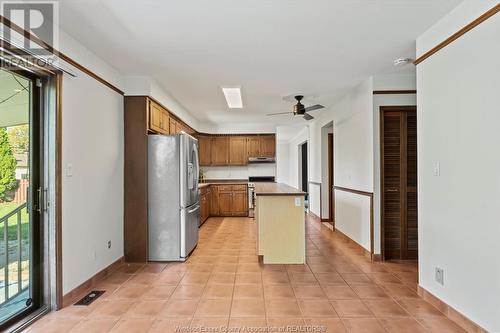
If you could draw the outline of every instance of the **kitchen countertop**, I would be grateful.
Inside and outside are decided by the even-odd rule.
[[[255,192],[254,192],[256,196],[278,196],[291,195],[289,196],[305,195],[306,193],[288,185],[280,183],[255,183]]]
[[[232,185],[247,185],[248,183],[248,179],[208,179],[203,182],[204,183],[199,183],[199,188],[203,188],[212,185],[223,185],[227,184]]]

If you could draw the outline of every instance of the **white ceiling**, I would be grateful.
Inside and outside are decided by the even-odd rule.
[[[282,100],[283,96],[298,93],[311,94],[317,96],[311,103],[330,105],[350,88],[370,76],[394,70],[391,62],[398,57],[415,57],[415,39],[435,22],[458,4],[460,0],[211,0],[141,0],[65,0],[60,2],[60,24],[63,29],[124,74],[152,76],[200,121],[217,122],[266,122],[285,123],[288,117],[266,118],[265,113],[288,111],[292,104]],[[243,86],[244,109],[228,109],[220,87],[232,85]]]

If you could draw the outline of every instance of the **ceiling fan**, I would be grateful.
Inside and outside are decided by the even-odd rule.
[[[301,95],[298,95],[294,97],[297,101],[297,104],[294,105],[293,110],[292,112],[286,112],[267,114],[267,116],[272,116],[279,115],[288,114],[292,113],[294,116],[301,115],[306,120],[310,120],[314,119],[314,117],[308,114],[308,112],[321,109],[325,107],[323,105],[317,104],[307,107],[304,106],[301,102],[301,100],[305,97]]]

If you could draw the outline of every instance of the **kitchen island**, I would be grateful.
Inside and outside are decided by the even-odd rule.
[[[278,183],[255,183],[255,219],[257,226],[257,254],[263,256],[263,264],[305,264],[305,216],[304,203],[305,193],[287,185]]]

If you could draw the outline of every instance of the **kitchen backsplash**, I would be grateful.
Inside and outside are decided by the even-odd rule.
[[[205,179],[248,179],[249,176],[276,176],[276,164],[251,164],[247,166],[234,166],[230,167],[226,166],[216,167],[217,166],[204,167],[200,169],[204,171]]]

